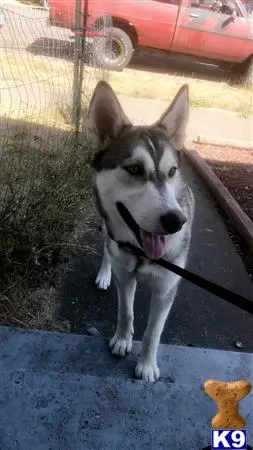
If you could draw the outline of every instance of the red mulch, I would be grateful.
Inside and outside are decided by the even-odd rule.
[[[248,216],[253,222],[253,150],[233,148],[228,146],[224,147],[215,146],[204,144],[196,144],[195,147],[212,168],[216,174],[233,196]]]

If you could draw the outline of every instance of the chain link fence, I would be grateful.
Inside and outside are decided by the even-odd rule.
[[[94,54],[93,48],[90,42],[91,38],[86,35],[83,20],[84,11],[86,0],[76,0],[76,5],[80,10],[69,9],[69,25],[71,23],[74,12],[79,23],[75,24],[76,32],[67,27],[55,26],[49,22],[48,11],[38,8],[23,6],[16,4],[10,5],[2,8],[3,23],[0,36],[1,58],[1,116],[7,119],[15,119],[28,121],[34,123],[65,128],[70,124],[76,127],[78,123],[72,123],[75,119],[80,121],[80,117],[73,116],[70,120],[66,121],[67,114],[73,106],[73,95],[79,88],[78,83],[74,81],[75,70],[78,61],[82,71],[80,81],[82,88],[79,96],[82,107],[85,110],[90,98],[91,93],[98,80],[107,78],[107,73],[100,65]],[[110,18],[104,16],[101,9],[101,18],[96,24],[96,30],[103,35],[103,30],[110,27]]]
[[[99,65],[95,56],[91,38],[88,38],[84,20],[87,13],[86,0],[76,0],[76,5],[69,10],[69,25],[75,16],[74,30],[69,28],[67,22],[64,27],[50,23],[48,10],[12,1],[1,8],[0,46],[1,54],[1,75],[0,94],[1,98],[0,123],[0,322],[22,322],[27,300],[31,293],[52,276],[52,271],[62,259],[63,242],[69,244],[79,211],[83,210],[89,193],[90,179],[89,163],[90,153],[85,131],[88,104],[95,86],[100,79],[107,79],[108,73]],[[100,20],[96,24],[96,30],[103,38],[104,28],[110,29],[110,20],[101,10]],[[37,314],[38,303],[34,310],[29,302],[29,313],[34,318]]]

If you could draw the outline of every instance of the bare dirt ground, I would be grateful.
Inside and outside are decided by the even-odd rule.
[[[253,222],[253,149],[240,149],[226,146],[222,147],[209,145],[196,144],[196,148],[212,168],[218,177],[234,197],[239,204]]]

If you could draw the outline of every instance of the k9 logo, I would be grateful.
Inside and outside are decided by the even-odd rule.
[[[221,450],[230,449],[234,449],[247,450],[247,434],[246,430],[212,430],[212,450],[223,449]]]

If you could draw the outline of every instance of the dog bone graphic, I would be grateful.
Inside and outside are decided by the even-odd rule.
[[[245,380],[241,380],[233,382],[227,382],[216,380],[207,380],[204,384],[204,389],[207,395],[217,403],[218,412],[212,420],[212,427],[215,429],[237,429],[239,430],[244,428],[248,425],[239,412],[239,402],[250,393],[252,387],[251,383]]]

